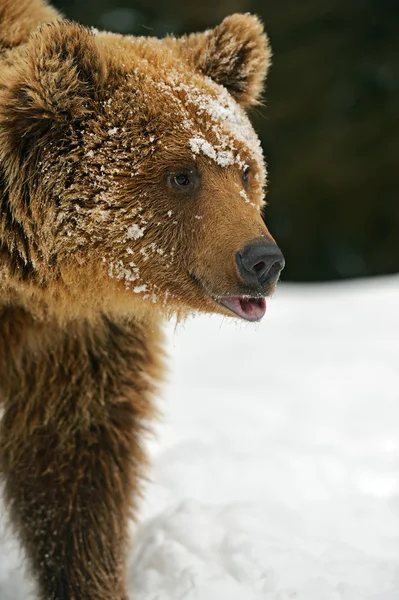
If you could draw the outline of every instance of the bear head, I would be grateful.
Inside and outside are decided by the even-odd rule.
[[[262,220],[266,171],[260,144],[245,111],[258,103],[271,55],[262,25],[255,16],[237,14],[225,19],[218,27],[200,34],[162,40],[100,33],[63,20],[39,27],[15,53],[0,77],[0,147],[3,188],[0,260],[8,261],[7,284],[26,297],[35,296],[55,313],[90,315],[100,311],[185,313],[189,310],[234,314],[248,320],[259,320],[265,312],[265,299],[273,290],[285,261]]]

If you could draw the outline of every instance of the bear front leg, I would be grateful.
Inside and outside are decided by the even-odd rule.
[[[79,341],[68,335],[49,354],[45,351],[30,357],[25,354],[22,364],[25,374],[20,373],[19,391],[15,388],[6,401],[0,432],[1,469],[5,480],[5,496],[13,523],[25,549],[42,600],[127,600],[125,584],[125,562],[128,540],[128,522],[138,490],[139,475],[145,460],[140,443],[145,422],[151,411],[149,378],[141,375],[140,362],[151,361],[139,330],[117,328],[105,339],[97,340],[89,346],[86,339]]]
[[[69,438],[65,440],[65,432],[58,433],[49,427],[42,428],[34,435],[19,443],[17,464],[13,461],[5,465],[6,485],[6,495],[10,505],[12,518],[17,527],[39,585],[40,597],[47,600],[125,600],[124,575],[124,564],[126,548],[126,526],[130,507],[129,497],[134,487],[131,479],[130,450],[117,439],[119,434],[116,428],[111,425],[94,426],[90,430],[69,432]],[[120,408],[110,411],[110,420],[119,418]],[[64,439],[60,444],[60,434]]]

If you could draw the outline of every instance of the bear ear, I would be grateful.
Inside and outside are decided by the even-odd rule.
[[[245,108],[257,104],[262,91],[265,78],[270,64],[271,52],[267,37],[264,31],[263,26],[257,17],[249,14],[234,14],[224,19],[219,26],[202,34],[195,34],[186,38],[188,45],[194,51],[193,58],[196,68],[219,84],[224,85],[234,98]]]
[[[32,35],[21,53],[15,60],[6,77],[1,95],[7,96],[0,99],[2,107],[1,120],[7,119],[7,131],[12,131],[15,141],[29,138],[31,134],[39,134],[50,129],[54,126],[64,125],[82,118],[90,112],[91,104],[101,89],[107,77],[107,69],[105,60],[101,55],[93,33],[79,25],[64,21],[43,25]]]

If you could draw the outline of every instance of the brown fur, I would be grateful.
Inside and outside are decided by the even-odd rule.
[[[257,142],[242,109],[257,103],[270,56],[260,21],[248,15],[233,15],[212,31],[178,39],[127,38],[114,34],[93,32],[64,20],[41,0],[0,0],[0,183],[0,401],[3,411],[0,433],[0,463],[10,515],[25,548],[42,600],[126,600],[124,565],[128,519],[137,502],[145,461],[141,439],[155,413],[152,398],[162,374],[161,318],[176,314],[181,317],[193,310],[231,314],[216,301],[223,295],[248,294],[234,261],[235,254],[252,240],[271,239],[261,217],[265,172]],[[174,190],[168,174],[186,167],[200,173],[197,186],[189,194]],[[244,190],[241,176],[245,165],[251,166],[251,179]],[[223,114],[240,126],[226,124]]]

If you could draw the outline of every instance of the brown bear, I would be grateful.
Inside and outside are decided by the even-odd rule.
[[[41,0],[0,0],[0,469],[9,515],[25,551],[42,600],[126,600],[125,564],[129,517],[135,514],[146,458],[142,440],[155,413],[153,395],[163,374],[162,319],[195,311],[213,312],[255,321],[265,315],[265,297],[272,293],[285,261],[260,216],[264,197],[265,169],[260,145],[245,112],[258,102],[271,55],[263,28],[255,16],[235,14],[210,31],[179,38],[138,38],[90,30],[66,20]]]

